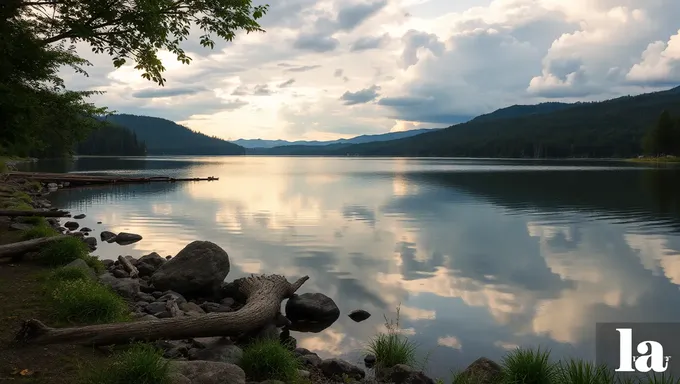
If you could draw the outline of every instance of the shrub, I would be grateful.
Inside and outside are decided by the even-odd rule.
[[[253,342],[244,348],[240,366],[241,366],[250,380],[260,381],[270,379],[283,381],[287,383],[294,383],[299,381],[298,370],[300,363],[293,353],[282,345],[277,339],[262,339]]]
[[[97,256],[93,255],[86,254],[80,258],[83,259],[89,267],[93,269],[97,275],[99,275],[107,270],[106,269],[106,268],[99,258]]]
[[[399,321],[400,307],[397,307],[397,313],[395,321],[389,320],[385,317],[385,325],[387,329],[387,333],[380,333],[372,338],[369,342],[368,347],[368,352],[376,356],[376,362],[379,368],[388,368],[398,364],[403,364],[410,365],[414,364],[417,345],[406,337],[400,333]]]
[[[19,191],[15,191],[12,195],[12,197],[18,200],[27,204],[29,204],[32,202],[32,198],[27,194],[25,192]]]
[[[560,362],[557,367],[557,381],[561,383],[570,384],[608,384],[614,382],[614,378],[609,369],[602,365],[598,366],[591,363],[578,359],[580,360],[571,360],[564,362]]]
[[[57,283],[65,281],[73,281],[78,280],[89,281],[89,277],[87,273],[83,269],[77,268],[65,267],[61,267],[51,272],[47,278],[47,281],[51,283]]]
[[[57,321],[81,323],[99,323],[125,321],[129,319],[129,310],[125,301],[118,295],[108,288],[94,281],[77,279],[62,281],[56,284],[50,295]]]
[[[38,224],[34,227],[30,229],[23,231],[21,235],[22,240],[27,240],[39,238],[44,237],[49,237],[54,236],[59,233],[51,227],[46,221],[42,222],[38,221]],[[41,217],[37,219],[42,219]]]
[[[62,266],[78,258],[86,259],[89,255],[89,248],[81,239],[74,237],[67,236],[44,247],[40,253],[39,260],[44,264],[52,266]]]
[[[529,349],[518,348],[511,352],[504,357],[501,365],[503,368],[505,382],[511,384],[519,383],[524,384],[547,384],[551,383],[557,378],[558,370],[558,366],[549,361],[550,352],[539,349],[535,350]]]
[[[101,367],[95,367],[84,374],[81,380],[81,384],[169,384],[170,382],[168,361],[164,360],[162,356],[162,352],[151,345],[147,344],[134,344],[127,350],[114,355],[111,364]]]

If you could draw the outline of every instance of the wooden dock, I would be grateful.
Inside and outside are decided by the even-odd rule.
[[[68,182],[70,186],[113,184],[145,183],[154,182],[173,182],[196,181],[215,181],[220,179],[216,177],[198,178],[176,178],[165,176],[141,177],[131,177],[107,175],[106,176],[68,173],[51,173],[29,172],[10,172],[6,174],[10,179],[19,178],[47,183],[63,183]]]

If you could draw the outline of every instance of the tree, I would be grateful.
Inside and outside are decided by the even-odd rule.
[[[656,125],[650,127],[643,138],[643,149],[646,154],[657,156],[661,154],[676,154],[678,145],[677,143],[678,137],[676,133],[676,128],[677,122],[673,120],[668,110],[664,110],[658,118]]]
[[[179,45],[189,37],[191,26],[197,26],[202,32],[199,43],[203,46],[214,48],[214,35],[231,42],[239,29],[248,33],[262,31],[256,20],[264,15],[268,6],[252,6],[251,0],[46,0],[2,0],[17,2],[23,19],[31,24],[41,44],[46,46],[61,41],[88,42],[95,53],[107,53],[112,56],[114,66],[119,68],[132,58],[136,64],[135,69],[143,71],[142,77],[162,85],[166,82],[161,73],[165,70],[157,55],[158,50],[164,49],[174,54],[180,62],[187,64],[192,60]]]

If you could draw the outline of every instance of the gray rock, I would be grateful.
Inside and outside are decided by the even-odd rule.
[[[140,277],[150,276],[155,272],[157,268],[154,266],[145,262],[140,261],[137,265],[136,268],[138,269]]]
[[[185,376],[178,373],[172,373],[168,375],[169,384],[192,384],[191,380]]]
[[[65,223],[64,226],[65,227],[70,230],[72,231],[78,228],[79,227],[79,223],[73,221],[69,221]]]
[[[16,222],[18,223],[13,223],[10,225],[10,229],[12,230],[21,231],[30,230],[35,227],[35,226],[31,224],[21,223],[20,223]]]
[[[58,184],[54,183],[47,183],[47,185],[46,185],[48,189],[56,189],[58,188]]]
[[[92,280],[96,280],[97,278],[96,274],[95,274],[94,270],[91,269],[84,260],[80,259],[77,259],[64,266],[64,268],[72,268],[79,269],[85,272]]]
[[[227,338],[218,336],[216,337],[207,337],[195,338],[191,339],[191,343],[197,348],[202,349],[206,348],[210,348],[214,346],[230,345],[233,343]]]
[[[120,232],[116,237],[115,242],[121,245],[128,245],[139,241],[143,239],[141,235],[123,232]]]
[[[311,374],[309,371],[300,369],[298,371],[298,375],[302,378],[309,378]]]
[[[377,360],[375,355],[369,354],[364,357],[364,363],[367,368],[370,368],[374,366]]]
[[[142,292],[141,292],[137,294],[137,298],[142,301],[148,303],[154,302],[156,300],[152,295]]]
[[[87,216],[84,214],[79,214],[72,217],[75,219],[83,219]]]
[[[147,314],[146,314],[143,316],[138,318],[137,321],[150,321],[159,320],[155,316]]]
[[[428,377],[421,371],[419,371],[407,365],[399,364],[384,370],[379,375],[381,380],[387,381],[396,384],[434,384],[434,380]]]
[[[97,241],[95,237],[87,237],[82,240],[88,245],[88,247],[91,249],[96,249],[97,245]]]
[[[213,346],[197,351],[193,357],[197,360],[214,361],[235,364],[239,363],[243,355],[243,351],[237,345],[219,345],[217,346]]]
[[[111,243],[115,241],[116,235],[115,233],[108,231],[103,231],[100,233],[100,237],[101,241]]]
[[[164,312],[159,312],[154,314],[157,318],[162,319],[166,318],[170,318],[174,317],[172,312],[167,311],[162,311]]]
[[[300,357],[300,361],[305,365],[307,366],[316,367],[320,366],[323,361],[318,355],[310,353],[311,354],[307,354]]]
[[[146,306],[145,310],[150,314],[154,314],[166,311],[166,303],[164,302],[151,302]]]
[[[139,262],[137,259],[132,256],[128,255],[124,257],[134,266],[137,266]]]
[[[369,318],[371,315],[370,313],[364,310],[358,309],[360,310],[355,310],[351,312],[348,316],[354,321],[356,322],[360,322],[365,320]]]
[[[302,356],[312,354],[316,354],[305,348],[296,348],[294,351],[294,353],[298,356]]]
[[[152,275],[151,283],[160,290],[172,290],[186,296],[197,297],[211,297],[217,295],[220,291],[220,287],[230,270],[229,256],[224,250],[212,242],[204,241],[194,241],[179,252],[176,257],[165,263]]]
[[[110,273],[107,272],[99,276],[100,281],[104,284],[112,288],[116,292],[120,295],[126,298],[135,298],[140,291],[139,288],[139,283],[138,279],[124,278],[116,278]]]
[[[185,303],[178,304],[179,309],[185,312],[195,312],[201,314],[205,314],[205,312],[201,307],[194,303],[188,302],[183,302]]]
[[[486,384],[497,383],[502,374],[502,369],[499,364],[485,357],[480,357],[468,366],[461,375],[461,378],[467,379],[467,382],[472,382],[482,384]]]
[[[332,379],[342,379],[344,375],[352,379],[359,380],[363,379],[365,376],[364,370],[351,364],[343,359],[331,359],[323,360],[319,366],[320,369],[325,376]]]
[[[88,227],[83,227],[79,230],[82,232],[92,232],[92,229]]]
[[[103,263],[104,267],[108,269],[114,265],[114,261],[109,259],[105,259],[100,261]]]
[[[114,269],[112,272],[113,276],[117,278],[129,278],[130,276],[128,272],[124,270],[120,269]]]
[[[158,299],[164,295],[164,293],[160,291],[152,291],[151,295],[155,298]]]
[[[159,301],[166,301],[172,299],[174,299],[178,305],[184,302],[188,301],[180,294],[171,290],[168,290],[162,293],[164,294],[156,300]]]
[[[226,306],[233,307],[235,303],[235,300],[232,298],[227,297],[227,298],[222,299],[220,302],[221,304]]]
[[[137,260],[141,263],[146,263],[156,268],[160,267],[162,265],[168,261],[162,257],[155,252],[148,254],[141,257]]]
[[[170,367],[171,373],[178,374],[186,377],[193,384],[245,384],[245,372],[239,367],[233,364],[218,362],[197,360],[195,361],[170,361]]]
[[[288,300],[285,307],[286,317],[293,322],[300,321],[309,321],[325,323],[331,323],[335,321],[339,318],[340,313],[339,309],[333,300],[327,296],[320,293],[306,293],[301,295],[295,295]]]
[[[204,311],[209,313],[216,312],[232,312],[233,310],[231,307],[224,305],[212,302],[206,302],[201,305],[201,307]]]
[[[255,339],[279,339],[280,337],[281,330],[273,324],[270,323],[257,332],[255,336]]]

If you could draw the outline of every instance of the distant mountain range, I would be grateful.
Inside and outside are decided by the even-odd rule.
[[[347,139],[343,139],[328,141],[297,141],[275,140],[251,139],[238,139],[231,142],[246,148],[270,148],[284,146],[320,146],[338,144],[357,144],[373,142],[393,140],[403,138],[414,136],[423,133],[437,130],[438,128],[420,129],[396,132],[391,132],[383,134],[363,135]]]

